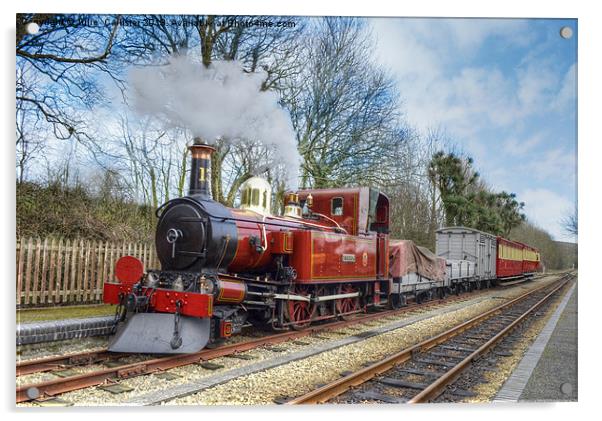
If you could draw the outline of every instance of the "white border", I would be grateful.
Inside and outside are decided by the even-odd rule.
[[[600,77],[602,70],[600,63],[600,15],[594,7],[595,2],[558,1],[530,2],[523,0],[505,0],[494,3],[468,0],[395,2],[378,0],[334,3],[322,0],[305,0],[295,3],[273,0],[232,0],[225,2],[194,2],[182,0],[147,0],[143,2],[118,0],[86,2],[79,0],[41,2],[29,0],[4,2],[2,15],[4,40],[2,44],[4,62],[2,84],[3,152],[4,165],[2,171],[4,201],[2,256],[5,327],[5,345],[2,349],[5,365],[2,394],[7,417],[23,419],[46,417],[66,419],[88,418],[105,419],[110,413],[126,411],[120,417],[133,415],[139,411],[143,417],[167,417],[166,408],[156,408],[150,410],[116,409],[71,409],[67,411],[21,411],[17,414],[14,409],[12,372],[14,359],[14,280],[14,102],[13,92],[14,87],[14,32],[16,12],[164,13],[268,14],[315,15],[494,17],[516,17],[577,18],[579,35],[578,65],[579,97],[579,198],[581,227],[579,321],[579,367],[589,367],[579,372],[579,404],[531,404],[500,408],[488,405],[415,407],[373,406],[346,408],[305,408],[290,410],[279,408],[174,408],[167,410],[183,418],[233,418],[246,421],[251,418],[291,418],[304,419],[313,415],[351,419],[379,417],[384,419],[421,417],[453,419],[503,419],[520,414],[539,419],[547,419],[552,415],[568,419],[579,419],[587,411],[596,409],[599,392],[593,376],[599,364],[594,360],[597,347],[593,332],[599,331],[601,290],[596,268],[599,260],[600,217],[600,167],[600,104]]]

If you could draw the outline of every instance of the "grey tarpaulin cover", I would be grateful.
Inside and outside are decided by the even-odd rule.
[[[418,246],[412,240],[390,240],[390,250],[389,254],[390,258],[389,272],[392,277],[401,277],[410,273],[416,273],[424,277],[434,280],[443,280],[445,276],[445,259],[438,257],[427,248]]]

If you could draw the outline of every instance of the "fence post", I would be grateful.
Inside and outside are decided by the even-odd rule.
[[[55,285],[56,279],[55,281],[56,265],[56,238],[52,237],[50,248],[50,257],[48,281],[48,289],[47,300],[48,304],[56,302],[54,296]]]
[[[70,274],[72,250],[70,240],[67,240],[65,246],[65,261],[63,277],[62,293],[62,297],[61,302],[63,303],[69,301],[69,294],[71,278]]]
[[[39,303],[44,305],[46,302],[46,296],[47,268],[47,264],[48,242],[48,238],[45,238],[42,249],[42,257],[41,280],[40,296]]]
[[[24,304],[26,305],[30,304],[30,300],[31,278],[32,265],[33,245],[33,238],[30,237],[28,243],[27,250],[25,280],[25,291]]]
[[[84,267],[84,240],[80,239],[78,243],[78,264],[77,275],[76,280],[75,297],[76,302],[79,302],[81,299],[82,286]]]
[[[21,305],[22,303],[23,275],[23,271],[25,255],[25,238],[21,237],[18,247],[19,247],[18,257],[17,272],[17,281],[16,302],[17,306]]]
[[[90,241],[86,241],[85,250],[83,250],[84,256],[84,262],[83,279],[81,288],[81,296],[80,301],[86,302],[88,301],[89,293],[88,281],[89,273],[90,250],[91,246]],[[81,269],[80,272],[81,274]]]
[[[109,245],[108,241],[104,241],[104,247],[102,251],[103,255],[102,266],[102,277],[101,275],[102,281],[103,286],[105,281],[106,283],[108,276],[107,266],[108,254],[108,249]]]
[[[36,241],[35,252],[34,267],[33,282],[33,286],[31,292],[31,304],[37,304],[37,299],[39,295],[40,268],[41,239],[37,236]]]
[[[63,271],[63,238],[61,237],[58,242],[57,257],[57,270],[55,288],[55,294],[54,303],[57,304],[61,301],[61,290]]]

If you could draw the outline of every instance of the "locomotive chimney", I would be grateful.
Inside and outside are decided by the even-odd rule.
[[[200,138],[196,137],[193,145],[189,146],[189,149],[191,153],[191,170],[189,195],[200,195],[206,198],[210,197],[209,190],[209,171],[211,164],[211,156],[215,149],[211,146],[204,144]]]

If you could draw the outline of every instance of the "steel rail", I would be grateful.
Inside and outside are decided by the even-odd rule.
[[[131,354],[123,353],[111,353],[106,348],[95,351],[86,351],[64,355],[54,356],[17,362],[16,367],[16,375],[17,377],[35,373],[51,371],[68,367],[94,363],[123,357]],[[362,316],[362,318],[357,318],[349,321],[360,323],[362,319],[368,320],[381,317],[386,317],[414,309],[420,306],[424,307],[435,305],[461,300],[468,294],[475,297],[475,290],[469,293],[465,292],[458,296],[451,296],[445,299],[428,302],[420,305],[413,303],[407,305],[400,309],[388,310]],[[508,284],[502,284],[496,287],[501,288],[513,286]]]
[[[500,305],[454,327],[392,355],[384,359],[305,394],[288,401],[286,405],[323,403],[342,394],[351,388],[360,385],[404,362],[410,360],[414,354],[426,351],[477,325],[503,310],[551,286],[544,285],[540,287],[525,293],[514,299]],[[567,274],[556,281],[559,285],[554,292],[566,284],[572,276]]]
[[[87,365],[108,360],[120,358],[129,354],[121,353],[111,353],[105,348],[100,350],[75,353],[28,360],[18,362],[16,366],[16,375],[17,377],[40,372],[45,372],[63,368],[70,366]]]

